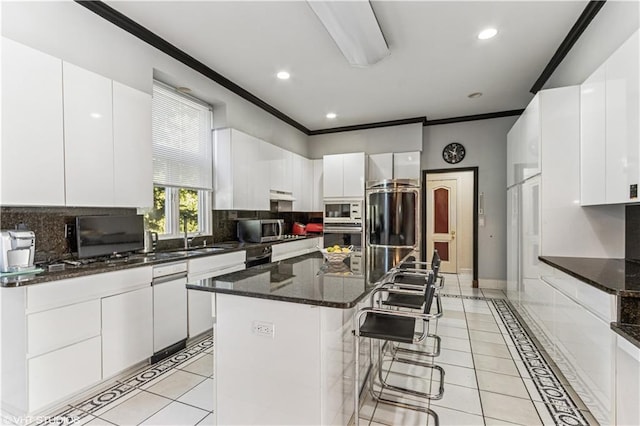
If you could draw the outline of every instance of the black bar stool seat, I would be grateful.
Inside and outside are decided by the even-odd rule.
[[[404,343],[412,344],[414,342],[415,318],[391,316],[373,312],[366,316],[366,319],[360,327],[360,336],[365,337],[383,340],[389,340]]]

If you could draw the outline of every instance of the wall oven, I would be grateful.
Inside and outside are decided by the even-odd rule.
[[[364,233],[362,223],[353,222],[355,223],[333,223],[324,225],[323,243],[325,248],[335,245],[346,246],[353,245],[355,249],[359,250],[363,247],[364,237]]]

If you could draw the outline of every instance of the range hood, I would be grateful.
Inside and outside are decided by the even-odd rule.
[[[291,202],[296,200],[295,199],[291,192],[272,190],[270,190],[270,200],[273,201],[287,201]]]

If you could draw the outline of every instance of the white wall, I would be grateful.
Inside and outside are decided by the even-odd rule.
[[[368,154],[375,154],[393,152],[409,152],[422,150],[423,140],[421,123],[378,128],[356,131],[352,131],[309,136],[309,152],[310,158],[320,158],[324,155],[351,152],[364,152]]]
[[[640,27],[640,1],[631,1],[609,0],[605,4],[555,71],[543,88],[549,88],[564,87],[582,83],[600,65],[626,40]]]
[[[153,75],[169,84],[189,87],[193,90],[192,94],[214,105],[214,111],[222,114],[214,119],[217,127],[233,127],[294,152],[307,156],[307,135],[301,132],[165,54],[147,44],[74,2],[1,2],[2,35],[140,90],[151,93]]]
[[[424,127],[424,138],[421,162],[422,168],[428,170],[475,166],[479,167],[478,176],[479,192],[484,192],[485,226],[478,229],[479,250],[478,255],[478,279],[506,280],[506,134],[518,117],[502,118]],[[442,160],[442,151],[445,145],[454,141],[462,143],[466,150],[466,158],[458,165],[450,165]]]

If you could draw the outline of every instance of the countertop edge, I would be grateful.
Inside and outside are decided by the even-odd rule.
[[[538,259],[544,263],[557,269],[577,279],[598,289],[607,293],[616,295],[621,293],[620,291],[610,288],[588,278],[582,275],[578,272],[567,268],[554,262],[548,258],[544,256],[539,256]],[[625,260],[623,259],[611,259],[614,260]]]
[[[628,341],[635,346],[640,349],[640,325],[621,324],[616,322],[612,322],[609,327],[617,334],[624,338]]]
[[[235,296],[255,298],[301,304],[312,306],[335,308],[342,309],[349,309],[355,307],[359,301],[363,299],[366,295],[370,293],[370,290],[365,292],[354,301],[341,303],[342,302],[332,302],[300,298],[286,297],[287,296],[270,295],[230,289],[224,289],[209,287],[205,287],[193,284],[187,284],[186,289],[231,295]]]

